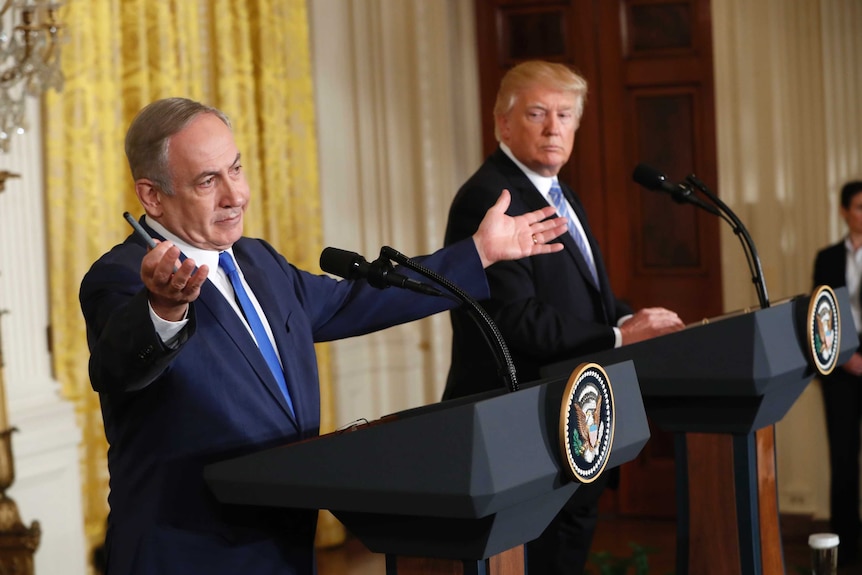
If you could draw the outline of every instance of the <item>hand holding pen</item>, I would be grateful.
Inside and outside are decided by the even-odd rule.
[[[155,241],[127,211],[124,216],[137,233],[150,247],[141,264],[141,277],[149,293],[149,300],[154,312],[160,317],[168,321],[179,321],[185,317],[188,309],[188,304],[199,297],[201,287],[208,276],[208,266],[204,265],[198,268],[192,258],[186,258],[183,262],[179,262],[180,250],[171,241]]]

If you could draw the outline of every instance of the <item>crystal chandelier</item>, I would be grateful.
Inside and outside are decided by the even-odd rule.
[[[64,82],[60,66],[59,33],[61,26],[57,19],[57,11],[63,2],[47,0],[0,0],[3,4],[0,10],[0,151],[7,153],[11,134],[23,134],[27,128],[25,114],[25,96],[37,97],[50,88],[60,91]]]

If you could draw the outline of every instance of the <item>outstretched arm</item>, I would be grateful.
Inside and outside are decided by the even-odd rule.
[[[519,259],[535,255],[553,253],[564,249],[561,243],[547,244],[567,230],[567,220],[563,217],[549,218],[555,214],[554,208],[548,207],[514,217],[506,214],[511,201],[509,190],[503,190],[498,200],[487,212],[473,238],[482,263],[485,268],[498,261]]]

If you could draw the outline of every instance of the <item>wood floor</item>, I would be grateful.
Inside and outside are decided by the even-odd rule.
[[[649,574],[668,575],[675,573],[675,523],[670,520],[653,520],[620,518],[612,516],[602,516],[593,545],[593,552],[607,551],[618,557],[630,557],[632,553],[631,543],[648,549]],[[361,543],[351,538],[341,547],[319,551],[319,575],[385,575],[385,560],[383,556],[368,552]],[[807,545],[807,534],[815,530],[822,530],[823,526],[794,517],[782,518],[782,530],[786,575],[797,575],[810,572],[804,568],[809,564],[809,551]],[[594,562],[587,566],[591,575],[599,575],[600,571]]]

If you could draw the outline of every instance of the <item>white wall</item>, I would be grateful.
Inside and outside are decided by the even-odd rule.
[[[23,522],[28,526],[36,519],[40,523],[42,531],[41,543],[35,554],[35,571],[40,574],[62,573],[72,575],[86,573],[86,564],[78,448],[81,437],[72,405],[60,397],[58,383],[52,376],[47,344],[48,306],[45,243],[44,193],[39,115],[37,102],[31,99],[28,103],[29,132],[12,138],[9,153],[0,153],[0,168],[20,174],[21,178],[9,179],[0,198],[0,309],[7,312],[0,319],[8,418],[9,424],[19,429],[12,437],[16,479],[9,493],[16,503]]]

